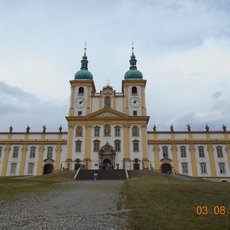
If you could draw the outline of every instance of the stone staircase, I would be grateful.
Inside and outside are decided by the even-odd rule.
[[[79,171],[77,176],[76,179],[77,180],[93,180],[94,178],[94,172],[97,171],[98,175],[97,176],[97,180],[122,180],[127,179],[125,170],[121,169],[119,170],[83,170],[83,169]]]

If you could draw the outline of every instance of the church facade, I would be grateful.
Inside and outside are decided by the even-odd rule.
[[[121,92],[117,92],[108,84],[97,93],[92,75],[88,70],[88,61],[85,51],[81,63],[81,69],[75,74],[74,79],[70,81],[71,89],[70,105],[69,112],[66,118],[68,125],[68,132],[62,132],[61,126],[58,132],[47,132],[44,126],[43,132],[30,132],[29,126],[25,132],[13,132],[12,128],[7,132],[0,132],[0,176],[29,175],[39,175],[65,169],[75,170],[81,167],[95,170],[109,168],[115,168],[131,170],[155,170],[164,173],[177,173],[197,177],[208,177],[220,180],[230,180],[230,132],[223,127],[223,131],[209,131],[208,126],[204,132],[198,131],[191,131],[189,126],[187,131],[174,131],[172,126],[170,131],[147,131],[148,119],[145,97],[146,80],[136,66],[136,58],[132,50],[130,62],[130,69],[126,72],[122,83]]]

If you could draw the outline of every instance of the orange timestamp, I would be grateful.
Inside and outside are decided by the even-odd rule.
[[[207,206],[197,206],[196,209],[196,214],[199,215],[226,215],[227,213],[226,207],[222,205],[221,206],[217,205],[215,206],[211,208],[210,208]]]

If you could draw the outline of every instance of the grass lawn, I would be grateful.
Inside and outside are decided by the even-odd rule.
[[[153,173],[136,172],[131,172],[130,176],[130,180],[126,181],[124,185],[124,192],[126,196],[126,205],[130,210],[128,219],[129,221],[129,227],[132,229],[182,229],[230,229],[230,183],[220,183],[210,182],[199,179],[184,180],[179,179],[172,175],[164,175]],[[197,211],[204,211],[201,215],[196,214],[196,206],[207,206]],[[224,206],[225,210],[221,207],[221,213],[226,213],[223,215],[215,215],[214,212],[219,213],[220,211],[219,206]]]
[[[0,177],[0,198],[7,199],[7,197],[12,198],[15,196],[25,195],[28,192],[42,192],[46,191],[50,189],[58,188],[58,183],[63,182],[73,181],[73,177],[75,173],[75,171],[68,171],[64,172],[60,172],[41,176],[29,177]]]

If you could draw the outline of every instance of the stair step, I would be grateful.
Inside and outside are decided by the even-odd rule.
[[[122,180],[126,179],[126,175],[125,170],[121,170],[123,169],[120,170],[80,170],[77,176],[76,180],[93,180],[94,178],[94,172],[96,171],[97,173],[97,180]]]

